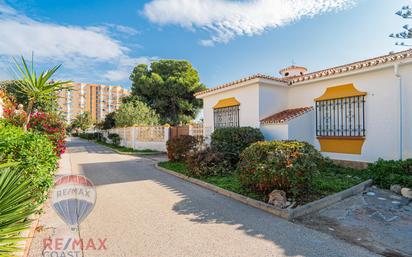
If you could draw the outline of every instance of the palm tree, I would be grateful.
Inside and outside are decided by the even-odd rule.
[[[21,64],[18,63],[16,59],[13,58],[18,72],[19,80],[17,80],[17,91],[27,96],[28,102],[26,110],[27,116],[24,124],[24,128],[26,131],[28,126],[33,109],[34,104],[41,100],[50,100],[55,96],[58,91],[65,89],[71,89],[67,85],[71,83],[71,81],[57,81],[49,80],[55,72],[59,69],[61,65],[58,65],[49,70],[42,72],[39,76],[36,72],[33,66],[33,55],[31,61],[30,70],[23,56],[21,58]]]

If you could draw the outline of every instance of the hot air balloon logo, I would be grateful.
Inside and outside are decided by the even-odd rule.
[[[64,176],[56,180],[55,184],[55,188],[52,195],[52,200],[53,208],[64,222],[73,228],[78,225],[89,215],[93,208],[96,200],[96,191],[91,181],[84,176],[76,175],[70,175],[68,176]]]

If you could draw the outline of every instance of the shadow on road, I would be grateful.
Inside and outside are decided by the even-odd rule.
[[[245,205],[233,200],[179,179],[171,175],[161,172],[154,168],[154,162],[148,159],[137,158],[130,160],[115,162],[104,162],[104,156],[101,163],[86,163],[80,164],[84,175],[90,179],[97,186],[146,180],[152,181],[180,196],[182,200],[174,204],[173,209],[178,215],[185,215],[193,222],[204,224],[212,223],[234,225],[239,230],[250,236],[270,241],[278,247],[282,248],[285,256],[319,256],[319,248],[328,256],[352,256],[356,250],[342,247],[342,242],[335,240],[330,236],[289,222],[257,209]],[[70,144],[70,152],[86,151],[90,153],[104,154],[113,152],[98,145],[90,145],[86,142],[78,141]],[[325,253],[336,253],[336,255],[330,255]],[[361,256],[370,256],[366,254]]]

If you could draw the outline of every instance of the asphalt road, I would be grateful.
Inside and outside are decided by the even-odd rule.
[[[42,216],[28,256],[72,256],[183,257],[222,257],[243,256],[247,257],[272,256],[296,256],[331,257],[338,256],[363,257],[376,255],[364,249],[336,239],[329,235],[292,223],[184,181],[155,169],[153,160],[133,156],[119,155],[102,146],[79,139],[70,139],[68,150],[61,162],[59,175],[76,174],[84,175],[94,183],[97,191],[97,200],[93,210],[77,229],[72,230],[61,220],[48,203]],[[83,239],[83,250],[72,248],[74,240]]]

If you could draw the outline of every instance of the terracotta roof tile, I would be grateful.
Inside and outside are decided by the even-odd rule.
[[[313,110],[313,107],[309,106],[311,107],[305,107],[290,109],[288,109],[272,115],[268,117],[261,120],[261,123],[265,124],[278,123],[283,123],[302,115],[308,112]]]
[[[287,82],[282,78],[278,78],[271,76],[261,74],[257,73],[259,74],[252,75],[248,77],[243,78],[238,80],[223,84],[216,87],[212,88],[196,93],[195,96],[196,96],[219,90],[225,88],[244,82],[254,79],[258,78],[271,80],[279,82]]]
[[[290,85],[309,80],[336,75],[366,68],[374,67],[382,64],[389,63],[408,58],[412,58],[412,48],[404,51],[393,53],[365,60],[343,65],[322,70],[302,75],[297,77],[287,78],[285,79]]]
[[[404,51],[393,53],[365,60],[343,65],[330,68],[306,74],[300,76],[296,76],[283,78],[279,78],[271,76],[261,74],[257,74],[231,82],[223,84],[219,86],[202,91],[195,94],[197,96],[225,88],[230,87],[243,82],[258,78],[266,79],[285,83],[285,85],[291,85],[310,80],[337,75],[352,71],[359,70],[366,68],[374,67],[382,64],[389,63],[401,60],[412,57],[412,48]]]

